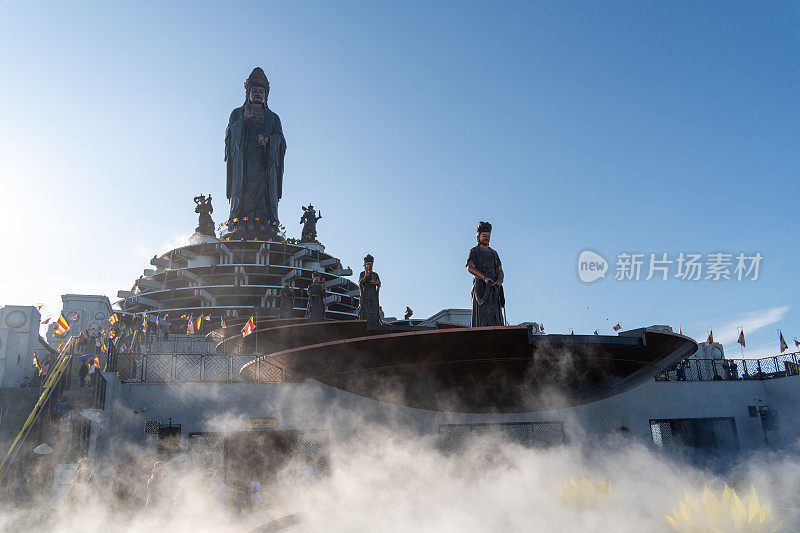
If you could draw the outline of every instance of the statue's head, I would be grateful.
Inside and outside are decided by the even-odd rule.
[[[264,72],[260,67],[255,67],[244,84],[246,91],[248,101],[254,104],[266,105],[269,92],[269,82]]]
[[[477,234],[477,239],[478,243],[485,246],[489,246],[491,236],[492,226],[489,222],[482,221],[478,223]]]
[[[374,260],[373,256],[370,254],[366,254],[368,255],[364,257],[364,265],[365,271],[369,272],[372,271]]]

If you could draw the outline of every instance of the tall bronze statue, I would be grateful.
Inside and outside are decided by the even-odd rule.
[[[269,81],[261,68],[256,67],[245,82],[246,96],[244,104],[232,111],[225,136],[225,160],[227,164],[227,197],[230,201],[229,227],[234,231],[237,227],[270,228],[271,233],[278,225],[278,203],[281,198],[286,145],[279,116],[268,108]]]
[[[317,235],[316,226],[317,221],[322,218],[321,212],[318,217],[313,206],[310,203],[308,207],[301,206],[304,212],[300,220],[300,224],[303,224],[301,239],[302,242],[316,242]]]
[[[325,321],[325,305],[324,301],[325,289],[321,282],[321,277],[319,273],[313,273],[312,282],[308,287],[307,291],[308,297],[308,302],[306,316],[308,322],[321,322]]]
[[[470,250],[466,266],[469,273],[473,275],[472,302],[472,316],[471,323],[472,327],[491,326],[499,326],[503,325],[502,309],[505,305],[504,295],[502,287],[504,276],[500,259],[498,253],[489,246],[490,242],[492,227],[490,223],[481,221],[477,229],[477,237],[478,245]]]
[[[294,300],[293,295],[293,291],[289,282],[287,280],[280,292],[280,305],[279,318],[293,318]]]
[[[374,258],[369,253],[364,259],[364,269],[359,276],[360,302],[358,315],[360,320],[366,320],[368,327],[380,325],[380,316],[379,293],[381,282],[377,273],[373,271]]]

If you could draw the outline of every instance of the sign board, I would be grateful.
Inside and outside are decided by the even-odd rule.
[[[274,418],[249,418],[247,424],[248,429],[275,429],[277,426],[277,420]]]

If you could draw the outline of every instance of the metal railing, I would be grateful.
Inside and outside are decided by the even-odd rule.
[[[136,354],[116,354],[113,371],[117,373],[122,382],[133,383],[211,382],[245,382],[240,373],[242,366],[258,357],[258,354],[240,355],[195,353],[140,353]],[[262,377],[259,382],[275,383],[286,381],[285,371],[270,363],[258,360],[259,371],[255,374]]]
[[[771,357],[756,359],[687,359],[664,371],[656,377],[656,381],[722,381],[745,380],[760,380],[771,379],[795,375],[800,375],[800,366],[799,361],[800,351]]]
[[[95,372],[92,377],[94,388],[94,401],[93,408],[103,410],[105,407],[106,389],[107,383],[101,372]]]

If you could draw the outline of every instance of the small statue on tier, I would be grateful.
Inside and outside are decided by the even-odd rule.
[[[368,328],[378,326],[381,322],[380,318],[379,291],[381,284],[380,279],[377,273],[373,271],[374,258],[369,253],[364,259],[364,270],[359,274],[360,305],[358,311],[358,317],[362,320],[366,320]]]
[[[198,225],[194,232],[214,237],[215,235],[215,227],[214,222],[210,215],[213,213],[212,196],[209,194],[207,198],[202,194],[193,198],[196,205],[195,212],[199,214],[199,218]]]
[[[293,291],[290,285],[290,282],[286,281],[280,292],[280,307],[279,318],[293,318],[294,300],[293,295]]]
[[[473,275],[472,302],[472,316],[471,323],[472,327],[493,326],[503,326],[502,309],[505,305],[502,283],[504,278],[501,262],[498,253],[489,246],[492,228],[491,223],[480,221],[477,230],[477,237],[478,245],[470,250],[466,266],[469,273]]]
[[[301,207],[304,212],[299,222],[303,225],[301,236],[301,242],[316,242],[317,235],[316,226],[317,221],[322,218],[321,211],[318,217],[313,206],[310,203],[308,207]]]
[[[308,322],[321,322],[325,321],[325,304],[324,302],[325,288],[321,283],[321,277],[319,273],[313,273],[312,282],[308,287],[307,291],[308,297],[308,302],[306,316]]]

